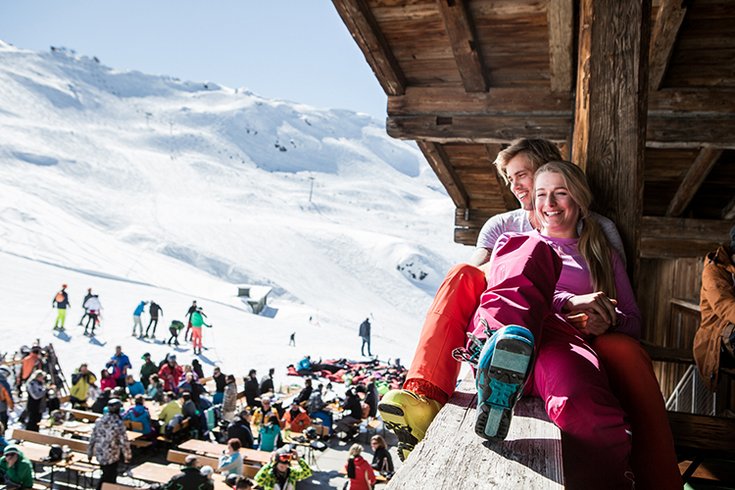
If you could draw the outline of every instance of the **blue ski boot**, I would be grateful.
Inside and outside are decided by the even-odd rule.
[[[478,358],[476,377],[476,385],[478,392],[478,405],[476,416],[475,432],[482,438],[499,441],[505,439],[508,433],[514,405],[521,396],[532,365],[534,346],[534,337],[528,329],[515,325],[508,325],[494,332],[491,338],[486,341]]]

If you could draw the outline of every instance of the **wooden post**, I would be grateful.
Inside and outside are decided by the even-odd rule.
[[[585,170],[594,193],[596,209],[613,220],[621,233],[630,265],[637,270],[637,252],[643,198],[643,170],[646,128],[648,64],[651,0],[622,0],[611,2],[581,0],[576,106],[572,154],[572,160]]]

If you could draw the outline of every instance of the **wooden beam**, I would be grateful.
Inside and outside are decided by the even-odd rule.
[[[507,210],[512,210],[519,207],[519,203],[509,186],[501,175],[498,169],[494,164],[494,162],[498,154],[502,149],[502,145],[498,144],[487,144],[483,146],[488,154],[488,158],[491,163],[491,168],[489,169],[495,176],[499,191]]]
[[[637,253],[643,202],[643,176],[647,107],[648,49],[651,0],[622,0],[611,2],[598,2],[591,0],[582,0],[580,6],[580,23],[577,74],[576,103],[573,139],[572,160],[586,170],[599,212],[613,219],[620,230],[627,257],[637,257]],[[632,266],[634,280],[637,273],[637,261]]]
[[[678,33],[686,12],[686,2],[679,0],[662,0],[657,13],[656,18],[651,37],[650,52],[650,60],[649,64],[650,70],[650,74],[649,89],[654,92],[660,88],[670,60]]]
[[[491,488],[497,490],[534,489],[563,490],[564,484],[561,433],[549,420],[544,408],[544,402],[538,398],[524,397],[517,402],[508,435],[504,441],[495,443],[482,439],[475,434],[474,427],[476,418],[477,394],[474,378],[471,374],[461,382],[448,402],[443,407],[429,427],[425,438],[419,442],[409,456],[390,481],[390,490],[408,490],[432,488],[476,489]]]
[[[705,118],[697,117],[669,117],[649,116],[647,123],[646,137],[648,146],[655,147],[686,148],[698,148],[704,146],[713,146],[726,149],[735,148],[735,114],[724,116],[720,115]]]
[[[701,257],[714,250],[727,238],[732,222],[723,220],[705,220],[646,216],[641,219],[641,235],[640,258],[664,258]]]
[[[559,93],[568,93],[572,90],[573,54],[573,31],[574,9],[573,0],[548,0],[547,13],[549,40],[550,82],[552,92]]]
[[[668,217],[676,217],[681,215],[703,183],[712,168],[719,159],[723,152],[721,148],[703,147],[700,152],[688,170],[681,183],[677,191],[671,201],[665,214]]]
[[[735,219],[735,197],[733,197],[727,205],[723,209],[721,213],[722,219],[727,220],[731,220]]]
[[[440,145],[427,141],[417,141],[417,144],[423,153],[431,167],[443,185],[457,208],[470,208],[470,199],[461,181],[454,171],[453,167],[449,164],[449,160],[446,154]]]
[[[565,142],[571,122],[570,117],[494,116],[474,116],[438,117],[427,115],[418,116],[399,116],[389,117],[387,121],[387,131],[390,136],[401,139],[418,139],[443,143],[455,142],[478,143],[507,143],[517,138],[545,138],[558,143]]]
[[[681,116],[696,117],[725,116],[735,114],[735,90],[729,89],[663,89],[649,94],[649,116],[674,117]]]
[[[465,0],[436,0],[444,21],[446,31],[451,43],[454,56],[466,92],[485,92],[489,86],[486,76],[486,70],[483,64],[479,48],[479,44],[476,39],[473,23]]]
[[[421,114],[428,114],[454,116],[463,115],[482,115],[497,114],[520,115],[528,114],[570,116],[572,111],[572,97],[568,94],[555,94],[543,89],[517,88],[491,88],[486,92],[467,93],[464,89],[457,87],[407,87],[404,95],[388,97],[388,114],[397,116]]]
[[[353,38],[360,48],[383,89],[387,95],[399,95],[404,93],[406,85],[405,75],[399,65],[368,5],[366,0],[333,0],[334,5]]]

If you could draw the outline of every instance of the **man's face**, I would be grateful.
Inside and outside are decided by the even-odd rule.
[[[534,187],[534,170],[533,165],[524,154],[518,154],[509,161],[505,168],[505,172],[510,182],[509,186],[511,190],[520,203],[522,208],[526,210],[533,210],[532,199],[532,194]]]
[[[115,351],[118,355],[122,353],[122,350],[120,346],[117,346]]]
[[[14,453],[7,453],[9,454],[5,455],[5,459],[8,465],[8,467],[12,467],[18,460],[18,455]]]

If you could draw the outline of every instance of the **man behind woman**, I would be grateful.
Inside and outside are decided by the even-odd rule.
[[[527,390],[543,396],[551,419],[564,430],[566,473],[570,486],[628,484],[626,471],[631,451],[623,410],[611,392],[601,364],[607,369],[614,390],[632,421],[635,435],[631,456],[641,488],[681,488],[661,396],[647,356],[636,341],[640,334],[640,318],[620,257],[612,251],[598,220],[588,211],[592,196],[582,172],[572,164],[561,162],[538,171],[536,185],[531,177],[533,164],[507,169],[513,191],[524,206],[531,196],[539,201],[534,215],[520,214],[510,225],[535,221],[542,233],[533,232],[492,243],[493,260],[486,279],[481,270],[465,265],[451,270],[429,310],[414,361],[403,391],[390,392],[380,404],[385,420],[397,429],[404,456],[423,435],[434,415],[453,392],[459,367],[449,356],[452,350],[463,345],[467,328],[484,338],[485,321],[493,331],[512,322],[532,329],[536,347],[535,373]],[[501,419],[509,418],[523,382],[513,384],[506,402],[511,408],[500,407]],[[590,353],[586,360],[569,355],[569,344]],[[570,415],[589,417],[598,423],[577,424]],[[491,360],[496,337],[481,354]],[[652,444],[652,435],[663,441],[659,446]],[[560,316],[576,314],[571,323]],[[607,428],[593,435],[590,428]],[[550,320],[537,316],[548,311]],[[530,307],[525,314],[517,305]],[[643,457],[651,458],[646,469]],[[569,377],[559,375],[569,369]],[[611,471],[599,471],[600,466]]]

